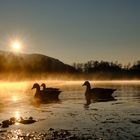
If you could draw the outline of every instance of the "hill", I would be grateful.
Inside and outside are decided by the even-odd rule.
[[[57,59],[47,56],[40,54],[28,54],[16,53],[0,51],[0,73],[26,73],[30,74],[37,73],[72,73],[76,71],[72,66],[65,64]]]

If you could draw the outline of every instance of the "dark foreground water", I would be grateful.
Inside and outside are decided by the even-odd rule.
[[[33,117],[37,122],[30,124],[23,124],[17,123],[6,128],[2,128],[0,125],[0,140],[11,139],[15,140],[16,139],[27,139],[39,139],[43,140],[48,139],[101,139],[110,140],[114,139],[127,140],[131,139],[134,140],[140,140],[140,82],[136,81],[131,82],[127,81],[116,81],[112,82],[108,81],[97,82],[91,81],[91,85],[97,87],[117,88],[113,95],[115,99],[114,101],[102,102],[96,102],[92,103],[88,106],[83,105],[86,103],[84,96],[85,88],[81,86],[84,81],[79,81],[75,82],[71,81],[48,81],[48,86],[52,86],[60,88],[63,92],[59,95],[60,101],[58,102],[48,103],[44,104],[35,102],[33,98],[35,91],[34,89],[32,92],[31,88],[34,82],[0,82],[0,123],[4,120],[14,117],[19,118],[20,116],[26,119],[26,118]],[[35,81],[41,85],[42,81]]]

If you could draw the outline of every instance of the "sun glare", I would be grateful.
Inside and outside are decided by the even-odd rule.
[[[20,51],[21,47],[21,43],[19,41],[15,41],[13,42],[12,43],[12,49],[17,52],[18,51]]]

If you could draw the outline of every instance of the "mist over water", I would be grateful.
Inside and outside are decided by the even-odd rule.
[[[86,89],[82,85],[85,81],[74,81],[46,80],[48,81],[40,80],[33,81],[13,82],[0,82],[0,89],[0,122],[14,116],[30,117],[31,116],[38,121],[36,123],[28,125],[19,124],[10,126],[5,130],[15,130],[19,129],[26,132],[33,132],[31,131],[41,132],[45,131],[51,128],[59,129],[60,128],[69,130],[79,135],[90,136],[94,138],[113,139],[113,138],[130,139],[138,139],[140,133],[139,124],[133,123],[138,121],[140,117],[140,112],[139,108],[140,104],[140,81],[90,81],[92,87],[115,88],[118,90],[113,93],[113,97],[116,99],[114,101],[102,102],[96,102],[92,103],[87,107],[83,106],[86,102],[84,94]],[[31,90],[32,86],[35,82],[42,83],[46,83],[47,87],[53,87],[60,88],[61,92],[59,97],[60,101],[56,102],[46,103],[39,103],[34,101],[35,90]]]

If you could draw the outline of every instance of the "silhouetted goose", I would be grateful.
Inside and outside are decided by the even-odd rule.
[[[53,99],[58,100],[58,97],[61,92],[58,88],[54,88],[50,87],[51,88],[46,88],[46,87],[45,83],[42,83],[41,86],[43,87],[43,91],[46,92],[49,97],[49,98]]]
[[[58,91],[60,89],[57,88],[51,88],[53,87],[46,88],[46,87],[45,83],[43,83],[40,85],[44,88],[42,89],[45,90]]]
[[[32,88],[32,89],[36,88],[36,92],[34,96],[36,98],[41,98],[44,94],[44,92],[40,90],[40,87],[38,83],[34,83],[33,87]]]
[[[92,88],[92,90],[89,82],[90,81],[85,81],[83,85],[81,86],[87,86],[85,93],[86,101],[87,99],[87,104],[90,104],[90,100],[93,99],[97,100],[96,99],[98,100],[99,99],[106,99],[104,100],[109,99],[113,99],[112,94],[116,89],[102,88]]]
[[[34,97],[39,99],[43,101],[52,100],[58,100],[58,97],[61,91],[54,92],[56,91],[52,92],[51,90],[40,90],[40,87],[38,83],[34,83],[33,87],[32,88],[32,89],[36,88],[36,92],[34,96]]]

